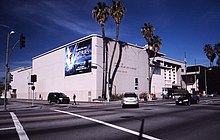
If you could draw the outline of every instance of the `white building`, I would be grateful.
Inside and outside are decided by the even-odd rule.
[[[184,62],[165,57],[156,57],[155,59],[156,63],[156,67],[152,67],[155,68],[153,76],[152,81],[151,91],[157,96],[155,97],[161,97],[162,91],[164,89],[172,89],[185,88],[186,85],[185,84],[182,79],[182,75],[186,74],[185,73],[185,66]]]
[[[32,94],[30,88],[32,86],[27,84],[30,83],[30,74],[37,75],[37,82],[34,83],[35,89],[35,98],[39,100],[39,97],[46,99],[49,92],[63,92],[72,99],[73,94],[76,94],[77,100],[82,101],[92,101],[92,99],[95,99],[102,95],[102,65],[103,61],[102,50],[102,40],[101,36],[97,35],[91,35],[69,43],[50,51],[37,56],[32,59],[32,68],[26,69],[21,69],[10,72],[15,76],[13,82],[11,83],[13,91],[16,92],[17,98],[32,98]],[[148,57],[146,51],[141,47],[136,45],[128,44],[123,47],[122,55],[122,59],[114,82],[113,89],[113,94],[121,94],[127,92],[146,93],[148,85],[147,76],[148,65],[147,59]],[[109,62],[111,55],[114,44],[114,40],[109,42]],[[118,56],[119,49],[116,49],[116,57],[114,59],[114,64]]]
[[[103,46],[102,48],[103,40],[101,36],[93,34],[69,43],[35,57],[32,60],[32,67],[28,68],[20,68],[10,72],[14,78],[12,85],[11,95],[18,97],[16,98],[30,99],[34,98],[37,99],[41,98],[46,99],[49,92],[63,92],[72,99],[74,93],[76,94],[77,100],[80,101],[91,101],[101,96],[102,96],[102,81],[103,71],[102,67],[103,63]],[[134,92],[138,94],[143,93],[148,93],[148,55],[144,47],[143,47],[127,43],[122,49],[122,57],[120,65],[114,81],[113,90],[112,94],[122,94],[126,92]],[[151,91],[155,94],[157,98],[161,98],[162,88],[171,88],[175,86],[181,86],[181,76],[184,66],[183,62],[164,57],[162,58],[158,57],[154,59],[157,61],[157,66],[154,72],[152,82]],[[108,47],[109,53],[108,57],[109,63],[114,45],[114,40],[109,39]],[[34,96],[31,88],[31,75],[37,75],[37,82],[34,83],[35,88]],[[119,44],[116,51],[116,56],[114,59],[114,68],[119,52]]]

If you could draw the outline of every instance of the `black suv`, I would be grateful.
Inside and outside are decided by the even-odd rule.
[[[189,105],[195,103],[193,104],[198,104],[200,99],[199,98],[196,94],[192,94],[188,93],[189,94],[183,94],[178,98],[176,100],[176,105],[183,104]]]
[[[48,98],[47,99],[49,103],[50,103],[54,102],[59,104],[60,103],[65,103],[69,104],[70,100],[69,97],[68,97],[63,93],[55,92],[51,92],[48,94]]]

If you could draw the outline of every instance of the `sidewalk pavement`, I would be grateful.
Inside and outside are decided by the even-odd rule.
[[[34,100],[33,105],[32,104],[32,99],[20,99],[10,98],[9,100],[8,98],[7,110],[4,109],[4,104],[1,104],[0,107],[0,112],[5,111],[26,110],[35,109],[39,108],[39,109],[43,107],[42,105],[50,105],[47,100]],[[87,107],[96,105],[113,104],[120,104],[120,101],[104,102],[86,102],[78,101],[76,105],[73,105],[73,101],[72,101],[68,104],[54,104],[56,108],[61,106],[66,107]]]
[[[47,100],[34,100],[34,104],[32,106],[32,99],[22,99],[10,98],[9,100],[8,98],[7,110],[4,110],[4,104],[2,105],[0,105],[0,112],[5,111],[26,110],[35,109],[39,109],[43,107],[42,105],[50,105]],[[56,108],[61,106],[66,107],[88,107],[92,106],[101,105],[115,104],[120,105],[121,103],[120,99],[119,101],[112,101],[108,102],[102,101],[84,102],[80,101],[77,102],[77,105],[73,105],[73,101],[70,102],[70,104],[60,104],[58,105],[54,104]],[[145,103],[150,105],[159,104],[173,103],[173,99],[157,99],[159,100],[144,101],[140,101],[141,104],[143,104]],[[19,104],[20,102],[20,106]]]

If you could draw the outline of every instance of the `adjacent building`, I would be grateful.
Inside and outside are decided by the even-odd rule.
[[[153,71],[152,86],[151,88],[153,93],[156,94],[156,97],[161,97],[163,92],[168,92],[169,89],[182,89],[186,87],[185,83],[182,78],[182,76],[185,72],[185,67],[184,62],[178,60],[172,59],[164,56],[162,57],[156,57],[154,61],[155,64],[151,66],[151,71]]]

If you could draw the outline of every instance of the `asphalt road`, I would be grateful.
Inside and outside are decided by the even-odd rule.
[[[190,106],[176,106],[173,101],[164,101],[141,103],[139,108],[130,108],[122,109],[120,103],[121,102],[113,102],[105,104],[91,104],[81,103],[77,105],[40,104],[36,104],[34,107],[30,107],[30,104],[17,102],[12,102],[8,105],[9,111],[0,111],[0,140],[70,140],[119,140],[123,140],[153,139],[182,140],[220,140],[220,97],[214,97],[212,98],[203,98],[199,104],[194,104]]]

